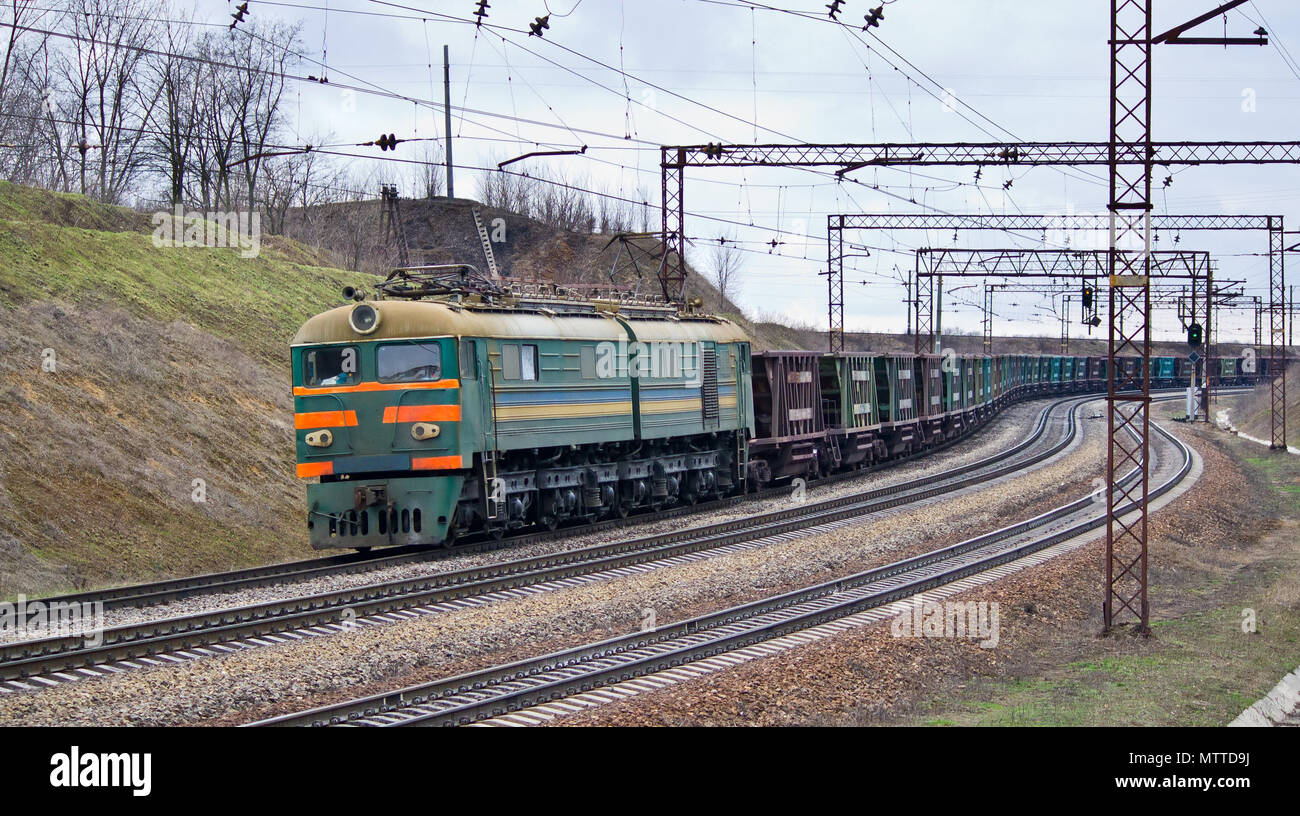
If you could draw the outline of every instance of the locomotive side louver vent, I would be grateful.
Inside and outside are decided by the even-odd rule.
[[[700,349],[700,358],[702,413],[705,423],[717,423],[719,416],[719,407],[717,377],[717,366],[715,349],[709,347]]]

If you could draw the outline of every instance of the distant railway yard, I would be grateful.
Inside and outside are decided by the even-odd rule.
[[[1105,458],[1104,400],[1080,393],[1013,404],[968,440],[888,468],[792,487],[602,527],[461,542],[461,548],[333,558],[68,598],[105,602],[104,635],[93,647],[83,633],[0,642],[0,723],[87,725],[377,725],[852,724],[930,722],[1094,722],[1127,661],[1141,660],[1131,638],[1097,641],[1098,617],[1085,588],[1095,586],[1098,538],[1104,518],[1096,484]],[[1153,547],[1170,560],[1154,585],[1178,585],[1179,593],[1156,593],[1163,618],[1215,615],[1227,594],[1256,590],[1255,563],[1297,557],[1284,532],[1267,534],[1257,503],[1270,491],[1269,475],[1252,472],[1250,444],[1221,431],[1170,423],[1182,395],[1156,395],[1160,433],[1152,467]],[[1204,688],[1155,719],[1159,722],[1215,722],[1241,695],[1228,689]],[[970,613],[970,630],[950,637],[923,636],[923,602]],[[1170,680],[1202,689],[1228,666],[1209,665],[1203,678],[1183,664]],[[1208,573],[1226,559],[1240,577],[1226,585]],[[1273,603],[1295,603],[1296,584],[1283,582]],[[1228,552],[1211,556],[1209,543],[1228,541]],[[1150,715],[1124,707],[1120,718]]]

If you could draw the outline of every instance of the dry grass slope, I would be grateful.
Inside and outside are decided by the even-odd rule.
[[[247,260],[228,249],[158,249],[152,245],[149,219],[129,211],[99,206],[78,196],[59,196],[0,183],[0,480],[0,597],[39,594],[304,556],[301,486],[292,475],[292,427],[286,345],[304,318],[339,301],[339,289],[362,276],[324,267],[311,252],[281,239],[264,240],[261,256]],[[55,371],[42,370],[47,348],[54,353]],[[195,479],[202,479],[205,501],[194,502]]]

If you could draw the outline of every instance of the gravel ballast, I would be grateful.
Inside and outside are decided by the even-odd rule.
[[[337,592],[380,583],[401,581],[485,566],[508,560],[543,555],[677,530],[685,526],[703,526],[789,507],[787,495],[775,495],[770,498],[688,516],[591,533],[575,528],[570,536],[525,547],[441,558],[430,561],[404,564],[361,573],[325,576],[270,586],[199,595],[163,604],[142,608],[126,607],[104,611],[104,629],[193,615],[323,593]],[[1014,405],[970,439],[938,453],[828,485],[808,484],[807,501],[816,502],[904,481],[941,475],[952,468],[994,454],[1015,444],[1027,435],[1047,401],[1036,401]],[[0,644],[46,636],[44,629],[26,631],[0,630]],[[75,629],[59,634],[76,634]],[[1049,429],[1046,438],[1055,438]]]
[[[318,705],[337,698],[452,674],[638,629],[648,609],[662,623],[846,574],[969,537],[1091,491],[1091,479],[1100,473],[1105,435],[1096,433],[1096,423],[1084,420],[1085,439],[1063,457],[1025,474],[916,506],[880,514],[834,532],[592,584],[303,641],[73,683],[41,691],[0,697],[0,723],[55,724],[190,724],[206,720],[230,723]],[[1011,438],[997,439],[988,431],[973,443],[986,450],[954,449],[910,466],[939,473],[954,462],[985,455],[1024,435],[1028,421],[1008,433],[1008,421],[994,427]],[[867,478],[896,479],[918,475],[896,470]],[[1040,406],[1018,406],[1032,421]],[[860,483],[835,490],[861,490]]]

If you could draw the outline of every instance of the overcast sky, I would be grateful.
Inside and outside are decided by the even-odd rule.
[[[450,45],[455,164],[480,168],[532,150],[589,147],[586,156],[551,160],[550,169],[659,207],[659,145],[719,142],[1104,141],[1108,133],[1108,1],[893,0],[885,5],[882,25],[866,35],[858,30],[873,1],[847,0],[839,17],[853,28],[827,23],[825,0],[773,0],[768,4],[808,16],[758,8],[733,0],[491,0],[487,27],[473,26],[474,0],[389,2],[354,0],[252,1],[250,15],[301,21],[304,56],[326,62],[331,85],[291,84],[289,109],[296,135],[305,143],[330,132],[335,143],[367,141],[389,131],[401,137],[442,136],[442,44]],[[778,169],[688,170],[686,199],[692,261],[707,266],[710,240],[733,233],[748,250],[741,302],[752,313],[774,314],[825,325],[826,215],[841,212],[1105,212],[1105,169],[985,168],[977,185],[974,168],[862,169],[842,184],[826,173]],[[1226,17],[1228,34],[1245,37],[1264,21],[1272,39],[1269,47],[1162,46],[1154,58],[1155,140],[1294,140],[1300,79],[1287,51],[1300,57],[1300,7],[1287,0],[1254,0]],[[851,261],[846,290],[848,329],[901,330],[905,320],[897,269],[909,269],[917,246],[1042,246],[1024,236],[875,234],[853,236],[872,252]],[[1294,204],[1300,168],[1205,168],[1180,170],[1168,187],[1157,170],[1156,213],[1280,214],[1300,230],[1300,213]],[[1219,278],[1245,278],[1247,294],[1268,295],[1264,235],[1161,235],[1160,248],[1200,249],[1215,252]],[[1029,295],[997,303],[998,332],[1055,333],[1057,325]],[[978,330],[980,289],[970,287],[946,298],[945,325]],[[1162,31],[1214,7],[1214,0],[1167,0],[1156,5],[1156,30]],[[479,171],[457,169],[456,194],[474,197]],[[437,103],[432,106],[339,89],[344,83]],[[231,11],[207,0],[193,7],[200,20],[218,21]],[[526,36],[528,22],[550,12],[550,27],[542,39]],[[1250,319],[1244,315],[1221,324],[1247,341]],[[1198,34],[1222,35],[1225,21],[1216,18]],[[420,145],[400,145],[397,157],[415,158]],[[1157,321],[1164,334],[1178,327],[1171,314]],[[319,65],[305,64],[300,72],[319,75]]]

